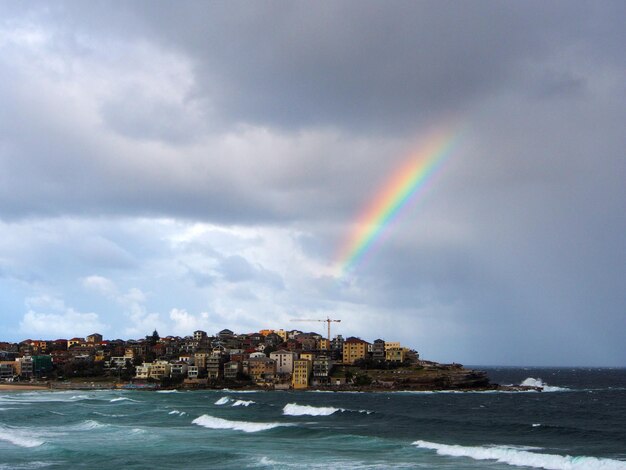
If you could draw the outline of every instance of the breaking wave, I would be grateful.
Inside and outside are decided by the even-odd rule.
[[[211,429],[225,429],[236,430],[250,433],[267,430],[282,426],[290,426],[290,424],[282,423],[263,423],[257,422],[235,421],[228,420],[207,415],[203,415],[191,421],[192,423]]]
[[[176,415],[183,416],[187,414],[188,413],[177,410],[173,410],[168,413],[170,415]]]
[[[4,441],[20,447],[29,448],[37,447],[43,445],[45,442],[33,436],[13,428],[7,428],[3,426],[0,426],[0,441]]]
[[[374,412],[367,410],[353,410],[341,408],[327,407],[318,407],[307,405],[299,405],[295,403],[289,403],[283,407],[283,414],[291,416],[302,416],[306,415],[311,416],[328,416],[338,412],[353,412],[369,414]]]
[[[279,462],[277,462],[271,459],[266,456],[262,456],[260,460],[259,459],[259,464],[263,466],[274,466],[279,465]]]
[[[239,399],[235,400],[231,398],[227,397],[221,397],[213,404],[218,405],[223,405],[227,404],[232,401],[235,401],[230,405],[233,407],[244,406],[246,407],[250,405],[255,403],[254,401],[250,400],[243,400]]]
[[[179,391],[177,390],[158,390],[156,393],[168,394],[173,393],[179,393]]]
[[[542,388],[542,391],[547,392],[570,391],[570,389],[562,387],[550,386],[546,384],[540,378],[534,379],[536,378],[529,377],[524,380],[520,385],[525,386],[538,387]]]
[[[244,406],[246,407],[250,405],[255,403],[254,401],[250,400],[236,400],[231,406],[235,407],[238,406]]]
[[[533,452],[510,446],[480,446],[474,447],[470,446],[450,445],[419,440],[412,443],[417,447],[426,449],[435,450],[438,455],[458,457],[467,457],[476,460],[492,460],[514,466],[521,466],[551,470],[586,470],[592,468],[598,470],[626,470],[626,462],[612,459],[581,456],[566,456]]]
[[[111,399],[110,402],[117,402],[124,401],[139,402],[138,400],[134,400],[126,397],[119,397],[117,398]]]
[[[301,416],[305,415],[314,416],[328,416],[333,414],[338,411],[345,411],[344,409],[331,407],[317,407],[306,405],[299,405],[295,403],[290,403],[285,405],[283,409],[283,414],[291,416]]]

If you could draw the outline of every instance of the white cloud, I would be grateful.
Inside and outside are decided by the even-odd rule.
[[[105,277],[97,275],[93,275],[83,278],[82,283],[85,288],[93,290],[103,295],[108,296],[112,296],[116,295],[117,289],[116,285],[109,279]]]
[[[212,328],[208,312],[202,312],[198,315],[194,315],[190,314],[184,309],[173,308],[170,312],[169,317],[172,322],[171,328],[172,334],[183,336],[189,335],[196,330],[202,330],[211,332]]]
[[[130,288],[128,292],[118,297],[119,302],[131,305],[144,303],[146,300],[146,294],[137,288]]]
[[[122,326],[117,331],[123,331],[125,334],[133,336],[143,336],[151,332],[155,329],[165,330],[166,324],[162,321],[161,316],[158,312],[148,312],[145,305],[148,296],[140,288],[133,287],[122,293],[115,282],[103,276],[97,275],[92,275],[82,279],[82,283],[83,287],[96,292],[114,301],[124,309],[125,319]]]
[[[146,295],[141,289],[134,287],[130,288],[126,293],[120,293],[116,283],[106,277],[98,275],[92,275],[82,279],[82,286],[88,289],[92,290],[125,306],[131,309],[136,308],[141,304],[145,303],[147,299]]]
[[[126,319],[128,320],[122,328],[124,333],[133,337],[139,337],[144,336],[150,333],[154,330],[161,330],[162,335],[166,329],[166,325],[162,320],[160,314],[156,312],[148,312],[144,306],[137,303],[135,303],[130,306],[130,311]]]
[[[66,310],[65,302],[61,299],[47,294],[38,295],[26,298],[25,301],[26,306],[30,309],[45,309],[60,312]]]
[[[42,313],[30,310],[24,315],[20,324],[20,331],[29,336],[40,336],[46,339],[56,336],[60,337],[83,336],[96,332],[104,332],[109,328],[99,320],[99,316],[95,313],[82,313],[68,307],[63,313]]]

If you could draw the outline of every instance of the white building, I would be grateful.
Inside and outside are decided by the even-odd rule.
[[[144,379],[150,378],[151,363],[144,363],[141,365],[136,366],[136,373],[135,378]]]
[[[292,374],[293,370],[294,353],[290,351],[284,350],[279,350],[274,352],[270,353],[270,358],[276,361],[276,372],[279,374]]]
[[[186,375],[188,370],[188,365],[185,363],[174,363],[176,364],[171,364],[171,368],[170,372],[171,376],[177,376]]]
[[[199,375],[199,370],[198,366],[188,366],[187,373],[188,378],[191,379],[197,379]]]

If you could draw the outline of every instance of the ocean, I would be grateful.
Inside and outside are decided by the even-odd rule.
[[[121,391],[70,391],[0,392],[0,469],[77,469],[114,468],[137,469],[169,468],[200,469],[248,469],[335,468],[500,469],[523,468],[566,469],[626,469],[626,369],[534,368],[483,368],[494,382],[504,384],[525,383],[546,385],[545,392],[391,392],[387,393],[295,392],[182,391],[178,392]]]

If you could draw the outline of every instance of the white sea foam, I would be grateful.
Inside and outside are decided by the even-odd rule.
[[[223,405],[228,403],[231,399],[227,397],[221,397],[221,398],[217,400],[214,404],[217,405]]]
[[[192,421],[192,423],[211,429],[228,429],[241,431],[249,433],[263,431],[282,426],[288,426],[291,424],[271,422],[267,423],[254,422],[238,421],[233,421],[206,415],[202,415]]]
[[[32,434],[13,428],[7,428],[3,426],[0,426],[0,441],[4,441],[20,447],[30,448],[35,447],[42,446],[45,442],[37,437],[40,436],[33,436]]]
[[[259,464],[263,466],[274,466],[279,465],[279,462],[275,461],[271,459],[266,456],[261,456],[263,457],[259,460]]]
[[[67,427],[70,429],[79,431],[83,431],[102,428],[109,427],[109,425],[100,423],[94,420],[86,420],[78,424]]]
[[[95,398],[93,396],[83,395],[74,395],[75,391],[59,391],[41,390],[43,391],[29,392],[21,392],[17,395],[8,397],[0,398],[0,403],[10,403],[16,405],[27,405],[31,403],[67,402],[74,402],[82,400],[90,400]]]
[[[119,397],[117,398],[111,399],[110,402],[117,402],[124,401],[139,402],[138,400],[134,400],[126,397]]]
[[[517,391],[499,390],[401,390],[399,391],[390,391],[378,392],[380,393],[396,395],[408,394],[427,395],[450,394],[461,394],[465,395],[472,394],[506,394],[521,393]]]
[[[95,411],[91,412],[96,415],[107,417],[124,417],[129,416],[126,414],[113,414],[103,413]]]
[[[524,380],[520,385],[525,386],[538,387],[542,388],[542,392],[551,392],[570,391],[570,389],[562,387],[550,386],[544,383],[541,378],[534,379],[536,378],[529,377]]]
[[[160,390],[155,393],[158,393],[168,394],[173,393],[179,393],[178,390]]]
[[[361,410],[354,410],[341,408],[327,407],[318,407],[307,405],[299,405],[295,403],[289,403],[283,407],[283,414],[293,416],[302,416],[306,415],[313,416],[328,416],[338,412],[352,412],[368,414],[374,413],[372,411],[363,409]]]
[[[425,449],[435,450],[440,455],[471,458],[475,460],[492,460],[514,466],[522,466],[550,470],[586,470],[590,469],[603,470],[626,470],[626,462],[612,459],[581,456],[566,456],[533,452],[522,450],[509,446],[466,446],[442,444],[419,440],[412,444]]]
[[[55,465],[57,466],[63,463],[59,462],[50,461],[52,462],[38,461],[28,461],[27,463],[21,464],[16,464],[12,463],[11,466],[0,464],[0,470],[31,470],[35,468],[42,468],[49,467]]]
[[[283,415],[298,416],[308,415],[313,416],[328,416],[338,411],[344,411],[343,409],[331,407],[317,407],[306,405],[299,405],[295,403],[290,403],[285,405],[283,409]]]
[[[173,410],[168,413],[170,415],[176,415],[183,416],[187,414],[188,413],[177,410]]]
[[[246,407],[250,405],[255,403],[254,401],[250,400],[236,400],[231,406],[235,407],[238,406],[244,406]]]

